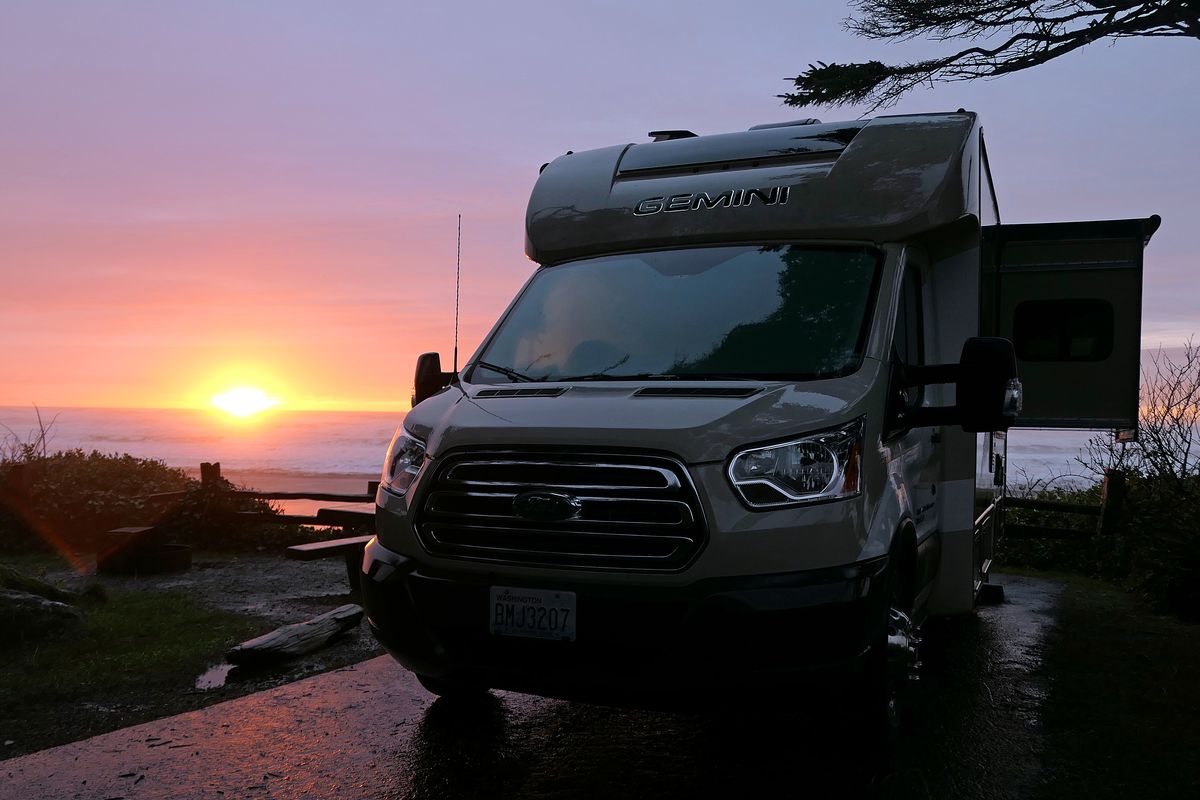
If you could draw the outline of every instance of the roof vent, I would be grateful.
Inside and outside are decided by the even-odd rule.
[[[686,130],[659,130],[657,131],[650,131],[647,135],[651,137],[654,142],[675,140],[678,139],[693,138],[698,137],[696,133]]]
[[[753,126],[747,129],[751,131],[778,128],[807,125],[820,124],[821,120],[814,118],[806,118],[798,120],[773,123],[766,123]]]

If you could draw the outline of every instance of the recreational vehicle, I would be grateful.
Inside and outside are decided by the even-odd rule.
[[[896,691],[917,665],[917,627],[929,616],[969,613],[986,587],[999,535],[1009,427],[1128,428],[1136,426],[1142,252],[1160,219],[1002,225],[979,118],[963,110],[825,124],[811,119],[713,136],[660,130],[651,141],[564,154],[543,167],[528,204],[526,252],[537,268],[461,371],[443,372],[437,353],[418,359],[412,408],[389,446],[377,498],[376,535],[366,547],[361,582],[370,624],[385,647],[435,694],[468,694],[496,687],[556,697],[653,704],[731,689],[825,696],[842,687],[894,720]]]

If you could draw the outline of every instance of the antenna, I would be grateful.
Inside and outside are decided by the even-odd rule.
[[[458,372],[458,338],[459,316],[460,279],[461,273],[461,222],[462,216],[459,212],[458,217],[457,246],[456,259],[456,284],[455,307],[454,330],[453,371],[456,375]]]

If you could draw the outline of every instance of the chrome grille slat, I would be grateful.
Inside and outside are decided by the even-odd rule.
[[[522,461],[508,459],[471,461],[452,465],[446,470],[443,480],[450,483],[490,486],[521,486],[527,488],[542,486],[576,490],[626,488],[677,489],[681,486],[679,478],[671,470],[659,467],[608,463],[591,463],[572,461]],[[619,482],[607,481],[595,482],[563,480],[567,476],[584,472],[602,476],[627,475],[626,480]],[[484,477],[463,477],[461,473],[471,471],[492,475],[502,473],[521,473],[508,480],[497,480]]]
[[[614,532],[584,532],[546,529],[522,529],[519,533],[524,536],[551,539],[555,537],[567,541],[605,540],[609,541],[624,540],[640,540],[684,544],[692,540],[685,536],[654,534],[641,534]],[[510,528],[482,525],[456,525],[450,531],[479,534],[510,534],[514,531]],[[447,530],[434,525],[428,525],[428,532],[431,538],[439,542],[454,543],[439,536],[439,530]]]
[[[472,560],[488,560],[525,563],[546,566],[559,566],[568,561],[574,566],[609,566],[610,557],[605,555],[562,551],[538,551],[534,553],[525,550],[505,548],[472,546],[460,548],[463,552],[448,551],[443,555],[456,556]],[[662,569],[658,566],[664,559],[655,556],[626,556],[624,568],[647,569]]]
[[[453,558],[568,567],[643,570],[678,570],[702,548],[706,534],[698,499],[683,465],[671,458],[638,454],[559,454],[540,452],[455,452],[435,462],[433,474],[417,503],[414,528],[424,549],[436,555]],[[512,501],[529,491],[568,493],[579,501],[575,518],[552,521],[532,521],[518,515]]]
[[[583,505],[580,517],[556,523],[566,528],[577,528],[583,526],[648,526],[658,528],[691,526],[695,520],[690,506],[683,501],[624,497],[592,496],[577,496]],[[426,498],[425,509],[430,519],[445,521],[460,518],[467,520],[482,519],[507,521],[514,525],[525,526],[530,523],[514,514],[511,503],[521,492],[473,492],[449,490],[436,490]]]
[[[469,529],[458,528],[454,530],[452,539],[447,540],[433,536],[439,545],[451,550],[457,550],[473,554],[482,551],[550,557],[566,556],[575,558],[604,559],[612,557],[612,551],[620,549],[617,545],[625,545],[627,550],[628,542],[604,541],[599,543],[607,546],[607,550],[580,547],[587,541],[576,537],[566,539],[531,534],[529,538],[539,540],[537,548],[510,546],[491,541],[489,534],[496,533],[483,528]],[[686,541],[676,537],[640,537],[654,540],[656,547],[637,553],[623,552],[622,557],[648,562],[670,559]],[[484,541],[472,541],[473,536]]]

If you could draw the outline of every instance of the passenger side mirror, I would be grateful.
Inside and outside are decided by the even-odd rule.
[[[970,433],[1006,430],[1016,423],[1022,404],[1022,388],[1017,376],[1017,362],[1014,348],[1010,340],[996,337],[975,337],[965,341],[959,364],[934,365],[908,368],[905,375],[906,385],[955,384],[956,404],[951,407],[919,408],[907,412],[901,421],[909,427],[918,427],[957,424]]]
[[[973,433],[1008,430],[1016,422],[1023,400],[1021,384],[1017,377],[1017,362],[1014,347],[1010,340],[996,337],[976,337],[967,340],[963,347],[956,384],[956,405],[959,415],[959,422],[965,431]]]
[[[446,373],[441,370],[440,354],[435,352],[421,354],[418,358],[416,364],[412,401],[414,407],[419,403],[437,393],[447,386],[453,377],[453,373]]]

